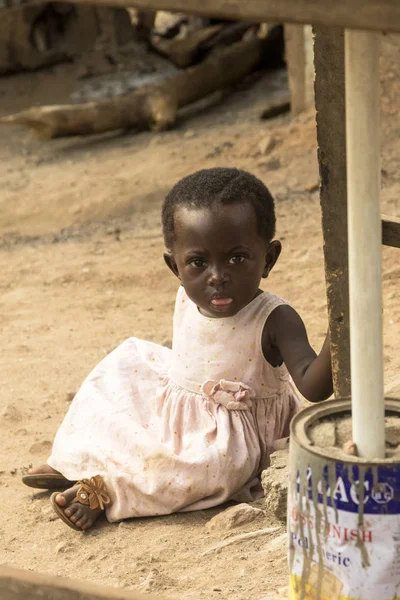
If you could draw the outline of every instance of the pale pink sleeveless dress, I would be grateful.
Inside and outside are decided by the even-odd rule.
[[[106,511],[110,522],[132,517],[150,516],[202,509],[218,505],[229,499],[250,501],[262,496],[259,478],[261,471],[269,465],[269,455],[274,441],[289,434],[289,422],[300,406],[285,365],[274,368],[263,357],[261,342],[264,324],[271,312],[285,301],[268,293],[262,293],[233,317],[214,319],[202,316],[181,287],[177,295],[174,319],[173,350],[131,337],[104,359],[92,372],[82,385],[57,433],[48,464],[72,481],[100,474],[104,478],[112,499],[112,505]]]

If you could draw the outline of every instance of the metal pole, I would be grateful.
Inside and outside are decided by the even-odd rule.
[[[383,362],[382,316],[381,244],[382,240],[380,209],[380,95],[379,62],[380,33],[346,30],[345,35],[346,126],[347,165],[349,269],[351,365],[353,438],[360,457],[370,459],[385,457]]]

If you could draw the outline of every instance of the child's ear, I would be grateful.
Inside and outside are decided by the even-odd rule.
[[[270,272],[276,263],[281,253],[282,247],[281,242],[277,240],[273,240],[269,245],[267,249],[265,267],[262,276],[263,278],[267,278]]]
[[[170,252],[165,252],[164,255],[164,260],[166,264],[173,273],[174,275],[180,279],[179,273],[175,259],[172,253]]]

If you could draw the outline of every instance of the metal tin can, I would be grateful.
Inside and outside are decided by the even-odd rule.
[[[290,455],[290,474],[288,504],[289,560],[290,575],[289,600],[400,600],[400,462],[390,458],[367,462],[356,456],[346,456],[334,450],[317,447],[309,437],[310,427],[319,421],[341,418],[351,414],[351,404],[349,400],[334,400],[307,408],[294,417],[291,426]],[[386,416],[400,416],[400,401],[396,399],[385,399]]]

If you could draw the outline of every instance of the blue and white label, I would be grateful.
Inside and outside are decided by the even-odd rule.
[[[288,520],[291,566],[290,600],[300,600],[312,598],[318,600],[400,600],[400,465],[376,468],[374,477],[372,470],[365,473],[364,477],[360,477],[358,465],[350,466],[333,462],[331,468],[335,469],[335,477],[325,469],[321,481],[313,482],[313,474],[309,468],[306,474],[306,487],[298,482],[289,492]],[[318,490],[318,498],[312,498],[312,483]],[[322,583],[317,579],[322,571]],[[301,488],[303,495],[299,497]],[[319,596],[315,595],[317,588]]]
[[[336,471],[333,490],[328,475],[328,466],[324,470],[322,479],[317,482],[318,496],[318,503],[323,503],[325,492],[327,505],[332,506],[339,510],[358,513],[361,501],[364,505],[363,514],[387,514],[400,515],[400,465],[388,467],[377,467],[374,475],[372,469],[366,470],[362,484],[364,489],[360,489],[360,477],[358,465],[349,466],[342,463],[336,463],[334,467]],[[308,497],[312,501],[312,473],[310,467],[306,474],[308,486]],[[300,493],[300,482],[298,476],[297,483],[297,492]]]

